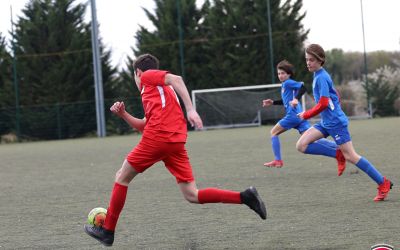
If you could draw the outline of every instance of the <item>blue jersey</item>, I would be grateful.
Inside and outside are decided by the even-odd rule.
[[[298,82],[293,80],[289,78],[282,83],[281,90],[281,95],[282,99],[286,112],[286,114],[291,115],[293,115],[297,117],[297,114],[302,112],[302,108],[300,104],[298,105],[294,108],[290,105],[290,103],[297,94],[302,85],[302,82]]]
[[[313,88],[313,93],[316,103],[318,103],[321,97],[325,97],[329,98],[329,103],[327,108],[321,112],[321,125],[324,127],[329,129],[348,125],[348,118],[342,110],[340,106],[340,100],[337,92],[333,85],[333,82],[330,76],[324,68],[322,68],[314,73]]]

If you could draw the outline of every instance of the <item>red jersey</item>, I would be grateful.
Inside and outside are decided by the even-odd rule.
[[[181,108],[178,97],[172,87],[165,84],[165,76],[169,71],[153,70],[146,70],[141,76],[141,94],[143,107],[146,119],[146,124],[143,133],[143,137],[144,137],[158,141],[167,142],[186,142],[187,134],[187,123]]]

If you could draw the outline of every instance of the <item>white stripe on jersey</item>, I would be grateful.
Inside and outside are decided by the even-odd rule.
[[[179,105],[180,103],[179,99],[173,87],[170,85],[169,87],[171,88],[174,93],[178,103]]]
[[[160,94],[162,104],[162,108],[166,107],[165,106],[165,101],[166,103],[165,98],[163,87],[159,86],[157,86],[158,90]]]
[[[335,108],[333,103],[330,97],[329,99],[329,106],[331,110],[334,110]]]

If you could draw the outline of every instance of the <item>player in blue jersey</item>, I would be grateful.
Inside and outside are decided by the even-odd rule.
[[[307,90],[302,82],[298,82],[292,79],[294,72],[294,67],[286,59],[278,63],[277,67],[278,79],[282,82],[281,93],[282,100],[275,100],[269,99],[263,100],[263,107],[267,107],[271,105],[284,105],[286,113],[285,117],[280,120],[271,130],[271,142],[273,151],[275,158],[273,161],[264,163],[264,166],[271,167],[277,167],[279,168],[283,166],[283,161],[281,157],[279,135],[292,128],[297,129],[300,134],[301,134],[311,127],[308,121],[303,120],[298,117],[297,114],[302,112],[302,106],[298,105],[298,101]],[[329,154],[326,156],[336,158],[338,162],[338,169],[345,169],[345,160],[343,155],[340,150],[337,149],[337,145],[333,142],[326,139],[321,139],[316,142],[317,146],[323,148],[328,147],[333,149],[334,154]]]
[[[353,147],[348,128],[348,120],[340,105],[340,99],[329,74],[323,67],[325,60],[325,53],[322,47],[317,44],[311,44],[306,48],[305,57],[308,70],[314,73],[313,88],[313,94],[317,105],[310,109],[297,115],[302,119],[308,119],[319,114],[321,115],[321,121],[305,132],[303,134],[298,141],[296,146],[299,151],[309,154],[324,154],[321,149],[313,146],[313,142],[323,137],[331,136],[339,147],[343,154],[346,160],[354,164],[363,171],[378,184],[378,192],[373,201],[384,201],[393,185],[393,183],[379,172],[367,159],[357,154]],[[324,150],[329,151],[326,147]]]

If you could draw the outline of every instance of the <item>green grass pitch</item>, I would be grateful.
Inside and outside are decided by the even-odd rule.
[[[304,155],[296,151],[295,144],[298,137],[297,131],[290,131],[281,135],[282,154],[285,165],[282,169],[265,168],[262,163],[273,159],[269,137],[271,126],[194,132],[189,133],[187,148],[199,188],[216,187],[241,191],[251,185],[255,186],[266,203],[268,212],[268,219],[264,221],[246,206],[219,204],[196,205],[185,202],[174,180],[162,164],[157,164],[143,174],[136,177],[129,187],[127,200],[118,224],[114,245],[115,249],[358,249],[369,249],[373,245],[384,242],[400,248],[400,163],[400,118],[380,119],[350,121],[350,130],[356,151],[374,164],[382,174],[387,175],[395,184],[386,202],[373,203],[377,185],[367,176],[350,163],[342,177],[337,177],[336,160],[324,157]],[[86,235],[83,230],[89,211],[95,207],[107,207],[115,175],[127,153],[138,143],[140,135],[99,138],[0,145],[0,249],[100,249],[99,243]]]

